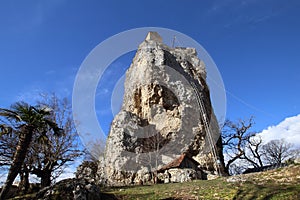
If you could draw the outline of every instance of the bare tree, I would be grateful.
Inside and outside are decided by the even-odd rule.
[[[248,143],[246,147],[246,154],[250,161],[250,163],[252,163],[254,162],[256,164],[252,164],[257,167],[257,166],[261,167],[264,166],[263,158],[264,154],[263,149],[262,151],[263,143],[262,138],[258,135],[257,134],[253,134],[248,140]],[[253,162],[251,162],[252,160]]]
[[[97,162],[96,163],[99,161],[99,158],[104,156],[105,146],[105,141],[104,141],[100,139],[96,139],[95,141],[90,141],[87,145],[88,147],[84,149],[84,160],[87,161]]]
[[[163,147],[168,140],[163,137],[160,133],[155,130],[153,126],[148,126],[147,128],[143,129],[144,138],[138,138],[137,141],[135,152],[137,155],[137,161],[141,166],[142,167],[146,167],[148,170],[149,175],[150,175],[152,180],[154,184],[158,183],[158,167],[161,162],[161,155],[159,150]]]
[[[248,163],[247,163],[243,161],[239,161],[241,162],[233,163],[231,164],[229,168],[229,174],[232,175],[242,174],[247,168],[248,170]]]
[[[67,99],[60,99],[54,94],[50,95],[43,95],[42,99],[38,103],[38,107],[46,107],[52,109],[49,119],[50,119],[63,129],[63,133],[59,136],[52,134],[52,130],[48,130],[42,135],[45,137],[41,137],[33,135],[32,141],[28,149],[26,157],[20,171],[19,170],[20,182],[19,187],[21,191],[26,192],[29,187],[29,175],[34,174],[40,178],[42,187],[50,185],[52,181],[62,174],[64,170],[68,165],[72,164],[75,159],[83,154],[80,146],[78,137],[72,119],[71,106]],[[12,132],[9,136],[6,134],[0,135],[0,166],[6,167],[11,165],[14,153],[16,150],[18,136]],[[5,123],[2,121],[5,119],[1,119],[3,124],[9,124],[10,123],[7,119]],[[5,126],[1,128],[4,130]]]
[[[297,154],[296,153],[295,149],[293,149],[293,144],[287,142],[283,139],[279,139],[281,140],[272,140],[263,146],[263,149],[265,154],[265,158],[269,164],[280,164],[284,161],[290,158],[292,159],[296,157]]]
[[[225,165],[225,170],[228,174],[231,171],[230,168],[233,163],[242,161],[248,163],[248,165],[252,165],[254,167],[262,167],[263,163],[261,151],[262,145],[262,140],[253,132],[249,132],[254,123],[253,120],[253,116],[248,120],[241,120],[235,123],[231,121],[227,120],[226,121],[222,129],[222,133],[223,149],[227,162]],[[233,165],[238,166],[239,170],[241,168],[238,164]]]
[[[42,100],[38,102],[40,105],[50,107],[53,111],[52,120],[56,122],[59,126],[63,128],[64,132],[60,137],[58,137],[50,133],[46,133],[48,137],[48,140],[42,144],[38,143],[34,143],[31,148],[30,154],[31,154],[27,161],[30,173],[34,174],[41,179],[41,187],[49,186],[53,180],[60,176],[68,165],[72,164],[75,159],[79,157],[83,154],[82,150],[80,148],[79,139],[74,126],[71,110],[71,106],[69,102],[66,98],[60,99],[54,94],[49,95],[43,95]]]
[[[0,166],[10,166],[12,161],[13,155],[14,151],[15,153],[15,148],[17,144],[17,136],[14,134],[10,136],[5,134],[0,136]]]

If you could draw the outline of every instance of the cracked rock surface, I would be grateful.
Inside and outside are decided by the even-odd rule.
[[[110,132],[107,140],[104,158],[104,167],[98,170],[102,180],[105,179],[109,185],[128,185],[138,182],[137,177],[143,176],[146,182],[153,180],[153,172],[170,162],[183,153],[187,153],[190,157],[194,157],[199,162],[208,169],[214,170],[212,159],[207,147],[206,133],[204,128],[197,95],[202,99],[204,107],[214,138],[219,137],[219,127],[211,105],[209,89],[206,83],[206,70],[205,65],[197,56],[197,51],[193,48],[183,48],[181,47],[171,48],[162,43],[162,39],[156,32],[150,32],[144,41],[140,44],[132,63],[126,73],[126,78],[124,88],[124,96],[121,110],[115,117],[111,125]]]

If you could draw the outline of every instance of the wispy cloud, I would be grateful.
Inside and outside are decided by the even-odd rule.
[[[35,104],[38,100],[41,100],[41,94],[54,93],[60,98],[64,98],[66,97],[71,99],[72,89],[73,91],[73,86],[76,74],[77,73],[73,70],[69,70],[68,67],[61,67],[62,71],[49,70],[44,72],[44,75],[40,77],[41,78],[32,82],[28,83],[20,89],[20,91],[10,102],[24,101],[31,104]]]
[[[53,0],[51,1],[38,1],[34,4],[23,4],[26,6],[22,6],[22,4],[19,8],[15,3],[11,2],[10,5],[13,12],[11,12],[10,16],[6,16],[11,19],[11,22],[9,26],[8,26],[11,31],[19,33],[23,31],[32,31],[36,29],[41,25],[55,13],[54,11],[64,4],[68,0]]]
[[[221,13],[219,12],[223,12],[223,10],[229,7],[234,3],[236,3],[236,0],[225,0],[223,1],[213,1],[211,7],[208,9],[207,10],[206,15],[215,15]]]
[[[53,75],[57,72],[54,70],[49,70],[44,73],[47,75]]]
[[[66,0],[53,0],[51,1],[39,1],[33,9],[33,10],[30,20],[29,18],[29,22],[33,28],[40,25],[45,22],[45,21],[51,14],[56,13],[52,11],[56,9],[66,2]]]
[[[105,96],[109,95],[109,91],[111,91],[107,88],[101,88],[97,90],[96,96],[101,96],[105,95]]]
[[[33,104],[37,102],[37,101],[41,99],[41,93],[42,95],[44,91],[40,87],[36,86],[37,87],[31,87],[26,89],[25,91],[18,94],[13,102],[23,101],[28,103]]]
[[[214,18],[218,18],[218,21],[222,21],[224,28],[229,28],[237,26],[245,25],[249,26],[250,25],[254,26],[254,25],[270,20],[275,17],[277,17],[283,13],[288,11],[298,5],[299,6],[300,4],[295,1],[293,1],[289,4],[278,1],[274,1],[268,0],[264,1],[254,0],[243,1],[237,0],[226,0],[222,1],[213,1],[211,7],[205,12],[204,16],[211,19]]]

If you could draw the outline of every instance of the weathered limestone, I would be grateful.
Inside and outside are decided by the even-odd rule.
[[[184,153],[190,158],[201,154],[200,160],[209,152],[208,143],[206,137],[206,132],[203,125],[203,117],[201,113],[198,96],[204,104],[204,109],[214,137],[218,137],[219,131],[218,124],[211,105],[209,91],[206,81],[206,72],[204,63],[198,59],[196,50],[193,48],[170,48],[162,43],[162,39],[156,32],[150,32],[147,36],[144,42],[141,43],[130,67],[126,73],[126,79],[124,87],[125,92],[121,111],[115,117],[112,123],[109,135],[107,139],[104,161],[104,167],[98,170],[102,177],[109,185],[124,185],[133,184],[150,181],[155,181],[156,171],[174,160]],[[204,165],[209,163],[211,172],[215,171],[215,164],[210,156],[210,162],[205,161]]]

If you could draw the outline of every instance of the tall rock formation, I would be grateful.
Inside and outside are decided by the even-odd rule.
[[[109,135],[107,139],[104,161],[99,172],[109,185],[123,185],[154,180],[162,168],[166,174],[167,166],[186,168],[193,166],[197,168],[192,170],[215,174],[221,169],[222,165],[218,164],[221,155],[219,146],[214,144],[219,135],[218,124],[211,105],[209,89],[206,83],[206,73],[205,64],[197,56],[195,48],[185,48],[179,47],[171,48],[163,44],[162,39],[156,32],[149,32],[145,40],[140,44],[132,63],[126,73],[124,98],[121,110],[115,117],[112,123]],[[176,163],[179,157],[183,159]],[[200,166],[196,165],[197,160]]]

